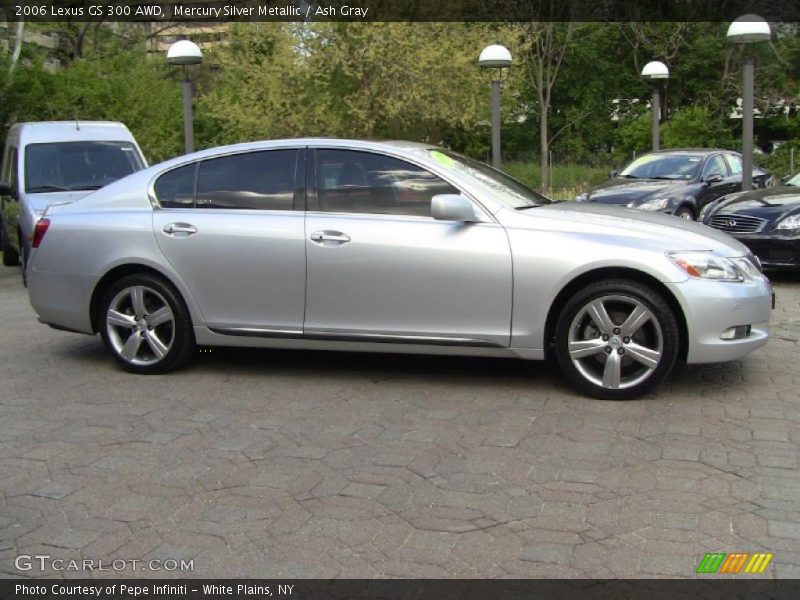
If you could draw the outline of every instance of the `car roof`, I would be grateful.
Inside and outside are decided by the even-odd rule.
[[[648,154],[698,154],[705,155],[722,152],[738,154],[736,151],[716,148],[676,148],[674,149],[665,149],[656,151],[648,152]]]
[[[15,124],[10,130],[10,134],[15,133],[19,136],[20,145],[36,143],[69,142],[74,141],[127,141],[134,142],[134,138],[126,126],[120,122],[100,121],[49,121],[47,122],[27,122]]]
[[[291,138],[245,142],[223,146],[219,146],[198,151],[191,154],[177,156],[152,167],[164,168],[175,166],[196,160],[237,153],[265,149],[310,147],[315,148],[344,148],[354,150],[369,150],[386,151],[402,155],[418,150],[431,149],[438,149],[435,145],[408,141],[388,140],[363,140],[338,138],[310,137],[308,138]]]

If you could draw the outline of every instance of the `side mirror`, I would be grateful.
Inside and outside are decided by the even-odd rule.
[[[12,196],[13,192],[12,188],[10,184],[6,182],[0,182],[0,196]]]
[[[612,169],[609,173],[609,178],[612,179],[613,179],[618,175],[618,171],[616,169]]]
[[[719,174],[713,174],[704,179],[704,184],[708,185],[720,182],[723,180],[723,176]]]
[[[434,196],[431,200],[431,214],[433,218],[439,220],[468,222],[477,220],[471,200],[461,195],[455,194],[440,194]]]

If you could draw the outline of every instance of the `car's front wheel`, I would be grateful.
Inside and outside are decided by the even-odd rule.
[[[672,370],[678,357],[680,332],[675,314],[662,295],[650,287],[635,281],[625,280],[608,280],[589,285],[573,296],[563,309],[558,319],[555,332],[555,353],[560,367],[567,379],[580,391],[601,399],[624,400],[639,397],[663,380]]]
[[[690,207],[686,206],[682,206],[673,214],[676,216],[683,219],[688,220],[695,220],[695,216],[693,211]]]
[[[195,346],[191,317],[181,297],[171,284],[159,277],[148,274],[136,274],[122,278],[110,287],[105,294],[100,309],[101,336],[107,348],[122,367],[131,372],[142,374],[154,374],[168,372],[181,366],[192,356]]]

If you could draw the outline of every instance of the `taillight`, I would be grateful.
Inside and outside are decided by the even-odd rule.
[[[51,221],[47,218],[43,218],[38,220],[35,226],[31,242],[32,248],[38,248],[44,236],[48,229]]]

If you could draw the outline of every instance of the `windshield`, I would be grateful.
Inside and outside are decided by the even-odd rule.
[[[132,143],[116,141],[83,141],[77,142],[44,143],[27,145],[25,151],[25,190],[29,193],[60,191],[93,190],[102,187],[138,170],[143,167],[138,151]]]
[[[634,160],[619,174],[621,177],[658,179],[685,180],[691,179],[702,159],[701,155],[675,154],[646,154]]]
[[[800,173],[798,173],[786,181],[785,185],[793,186],[797,186],[800,187]]]
[[[535,191],[508,175],[480,161],[446,150],[435,149],[423,151],[437,162],[465,177],[481,184],[491,190],[494,198],[515,209],[519,209],[550,204],[551,200]]]

